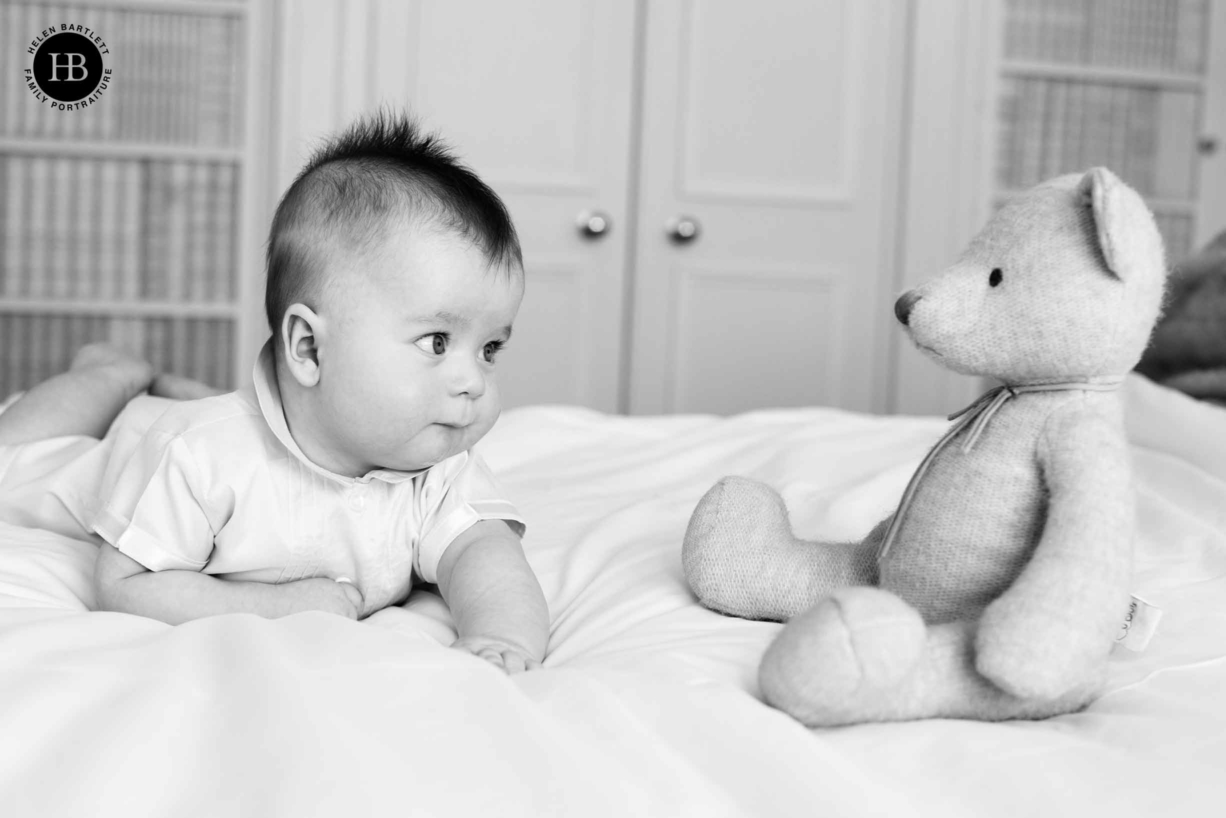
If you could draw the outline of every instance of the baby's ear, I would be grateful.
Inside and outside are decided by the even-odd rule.
[[[324,323],[322,318],[304,304],[296,303],[289,306],[283,316],[279,341],[284,360],[294,379],[304,387],[311,387],[317,384],[320,378],[320,371],[318,351],[320,336]]]

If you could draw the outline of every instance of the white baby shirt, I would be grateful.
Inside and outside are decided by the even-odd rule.
[[[503,519],[522,535],[524,524],[515,507],[501,496],[487,465],[473,452],[463,452],[418,473],[376,469],[357,479],[335,474],[309,461],[289,435],[273,370],[271,349],[265,346],[254,369],[252,383],[245,389],[218,397],[172,405],[147,431],[130,457],[113,458],[102,480],[101,502],[93,518],[92,528],[105,540],[150,570],[187,569],[231,579],[279,583],[314,577],[349,577],[363,593],[366,614],[404,600],[415,577],[434,583],[440,557],[456,536],[480,520]]]

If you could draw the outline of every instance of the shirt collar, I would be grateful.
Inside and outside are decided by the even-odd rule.
[[[262,348],[253,367],[251,388],[257,405],[267,425],[279,442],[297,459],[313,471],[327,478],[346,485],[369,483],[373,478],[393,484],[409,480],[427,470],[401,471],[389,469],[375,469],[358,478],[341,475],[324,468],[315,463],[304,454],[291,434],[286,421],[275,369],[273,339],[270,338]]]

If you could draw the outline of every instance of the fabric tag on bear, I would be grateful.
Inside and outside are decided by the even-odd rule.
[[[1140,597],[1133,595],[1126,615],[1115,640],[1119,645],[1133,652],[1140,652],[1146,647],[1156,630],[1162,614],[1161,610]]]

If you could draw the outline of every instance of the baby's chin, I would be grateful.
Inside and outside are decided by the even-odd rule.
[[[404,451],[395,453],[388,457],[385,468],[401,471],[418,471],[430,468],[447,459],[467,450],[483,437],[472,426],[461,428],[442,425],[435,425],[418,436]]]

